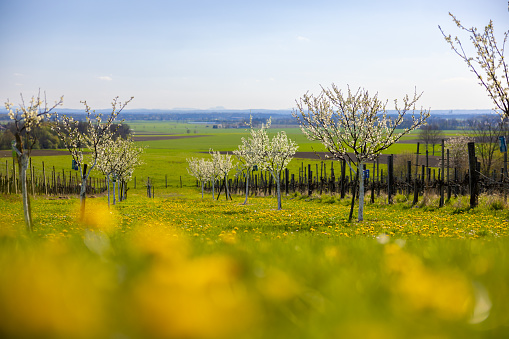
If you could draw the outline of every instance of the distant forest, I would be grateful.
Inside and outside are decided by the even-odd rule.
[[[65,146],[56,133],[51,128],[51,122],[43,122],[38,127],[34,128],[35,142],[33,149],[58,149],[65,148]],[[15,131],[14,123],[9,122],[6,124],[0,125],[0,150],[7,150],[11,149],[11,142],[16,139],[14,135]],[[119,137],[125,138],[132,133],[128,124],[117,125],[119,124],[114,124],[111,128],[112,132],[116,130],[115,138]],[[80,121],[78,127],[82,131],[86,131],[86,124],[84,121]]]

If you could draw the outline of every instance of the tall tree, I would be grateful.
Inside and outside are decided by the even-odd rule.
[[[509,119],[509,68],[506,60],[504,56],[505,44],[509,35],[509,31],[504,32],[504,37],[502,45],[498,45],[496,40],[492,20],[480,33],[476,27],[466,28],[460,22],[453,14],[449,13],[457,27],[469,34],[469,39],[473,46],[473,52],[467,53],[464,48],[460,40],[456,35],[453,39],[450,35],[446,35],[440,26],[438,26],[446,41],[457,55],[466,63],[468,67],[476,76],[481,86],[484,87],[499,113]]]
[[[111,127],[118,115],[134,97],[132,97],[122,104],[116,96],[111,103],[112,111],[104,122],[101,113],[95,113],[85,101],[81,102],[85,105],[86,121],[86,130],[80,129],[80,123],[72,118],[66,115],[61,116],[57,115],[57,123],[54,128],[70,153],[78,168],[80,174],[81,180],[80,200],[81,204],[81,219],[84,216],[86,195],[87,180],[98,161],[102,147],[106,142],[113,138]],[[85,148],[89,151],[89,158],[90,166],[84,162],[84,152]]]
[[[424,124],[429,115],[429,110],[420,110],[416,117],[415,112],[415,104],[420,98],[422,94],[414,93],[413,97],[404,96],[402,108],[398,105],[398,101],[394,100],[395,109],[397,113],[393,118],[389,117],[386,108],[387,103],[380,100],[377,94],[371,96],[368,91],[360,88],[354,93],[349,88],[345,94],[333,84],[330,89],[322,88],[320,95],[316,96],[307,93],[297,100],[297,108],[292,114],[298,121],[302,131],[308,139],[320,141],[335,159],[346,159],[349,165],[359,179],[359,200],[358,221],[363,221],[364,195],[364,183],[363,166],[367,161],[374,160],[378,155],[400,139],[404,135]],[[412,124],[400,132],[395,132],[411,109]],[[349,219],[351,221],[355,196],[353,194]]]
[[[228,184],[228,173],[232,170],[234,166],[231,157],[233,156],[229,154],[222,154],[218,151],[209,150],[212,157],[213,166],[217,171],[218,178],[224,178],[225,188],[226,199],[230,196]]]
[[[468,168],[468,150],[467,146],[473,139],[467,136],[457,136],[449,138],[445,142],[445,148],[449,150],[450,160],[449,167],[456,169],[461,172],[465,172]],[[438,166],[441,167],[442,163],[440,158]]]
[[[441,139],[444,139],[444,134],[440,129],[437,123],[431,123],[421,126],[419,129],[419,136],[422,141],[426,146],[426,150],[428,149],[428,145],[431,144],[432,146],[432,155],[435,155],[435,146],[441,143]]]
[[[200,182],[201,186],[202,200],[204,196],[204,186],[206,182],[210,180],[211,176],[211,170],[212,162],[208,160],[201,158],[196,158],[192,157],[194,158],[187,159],[188,165],[187,169],[188,173],[196,178]]]
[[[268,171],[272,176],[276,184],[276,190],[278,210],[282,210],[281,188],[280,190],[281,173],[285,170],[292,159],[298,148],[297,144],[287,136],[284,131],[278,132],[270,141],[265,129],[263,130],[262,143],[263,152],[262,153],[261,169]]]
[[[139,166],[145,164],[141,159],[141,155],[144,153],[147,146],[143,147],[137,146],[134,142],[131,137],[127,137],[129,138],[123,139],[119,138],[116,143],[116,146],[118,150],[118,165],[116,169],[116,174],[119,181],[120,179],[120,191],[119,200],[121,201],[126,199],[127,182],[131,181],[134,170]]]
[[[215,182],[219,180],[220,176],[220,168],[219,163],[212,158],[210,161],[210,165],[208,173],[209,177],[208,180],[211,181],[212,187],[212,198],[214,201],[215,197]],[[214,151],[211,149],[209,149],[209,154],[212,155]]]
[[[262,161],[263,143],[266,132],[265,132],[270,126],[271,122],[270,118],[266,124],[262,124],[260,129],[254,129],[252,121],[252,117],[250,117],[249,127],[250,125],[250,136],[247,138],[242,137],[241,142],[237,149],[232,152],[236,157],[238,161],[237,166],[239,173],[245,173],[246,179],[246,193],[245,200],[243,204],[247,204],[249,192],[249,185],[250,173],[253,169],[255,165],[260,165]]]
[[[48,108],[46,98],[42,99],[40,93],[36,96],[33,96],[27,106],[24,100],[23,95],[21,95],[21,102],[19,107],[15,108],[13,103],[8,100],[5,104],[9,117],[14,123],[15,130],[14,134],[15,140],[12,141],[12,149],[16,152],[18,161],[19,171],[19,178],[21,185],[21,189],[25,222],[27,231],[32,231],[33,225],[31,215],[30,198],[28,193],[26,173],[29,165],[31,151],[36,141],[36,137],[35,128],[41,123],[44,118],[49,118],[52,114],[55,108],[63,103],[63,96],[52,106]]]
[[[471,119],[467,120],[467,131],[469,137],[472,137],[475,142],[476,154],[481,162],[481,172],[485,175],[489,175],[493,167],[496,155],[496,152],[499,148],[499,136],[506,136],[508,129],[508,123],[507,119],[500,120],[500,118],[491,116],[486,116],[479,119]]]
[[[121,201],[125,193],[125,185],[131,178],[135,168],[143,163],[140,158],[146,147],[139,147],[135,145],[130,135],[126,139],[118,138],[115,140],[112,139],[108,140],[99,147],[99,156],[97,160],[97,168],[107,177],[108,191],[108,207],[110,204],[110,181],[113,181],[113,203],[115,206],[115,187],[118,183],[119,187],[124,188],[119,196],[119,201]]]

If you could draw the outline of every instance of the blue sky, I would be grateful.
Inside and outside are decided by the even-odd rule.
[[[447,32],[465,38],[451,20],[447,12],[452,12],[467,26],[483,27],[492,19],[499,36],[509,29],[509,14],[507,0],[394,0],[380,1],[368,0],[302,1],[298,0],[216,1],[192,0],[182,1],[138,0],[134,1],[14,0],[0,0],[0,44],[3,48],[0,57],[0,100],[18,102],[20,92],[26,97],[36,94],[40,87],[51,101],[64,94],[64,108],[82,108],[80,101],[85,100],[94,108],[107,108],[113,97],[119,96],[121,100],[134,96],[134,100],[127,108],[155,109],[190,108],[205,109],[220,106],[230,109],[290,109],[295,107],[295,100],[308,91],[318,93],[320,86],[363,87],[391,101],[415,90],[424,92],[419,104],[432,109],[490,109],[493,105],[472,74],[446,43],[438,28],[438,24]]]

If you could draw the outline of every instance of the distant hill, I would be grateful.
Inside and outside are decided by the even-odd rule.
[[[236,113],[249,114],[278,114],[288,115],[292,113],[291,109],[280,110],[266,109],[227,109],[221,106],[208,109],[183,108],[163,109],[146,109],[142,108],[138,109],[126,109],[122,112],[132,114],[224,114],[232,114]],[[477,109],[475,110],[431,110],[431,115],[445,115],[449,116],[454,115],[464,116],[465,115],[477,115],[496,114],[492,109]],[[85,114],[84,109],[57,108],[56,111],[60,114]],[[95,112],[105,114],[111,112],[111,109],[97,109]],[[0,108],[0,114],[6,114],[7,112],[4,108]],[[394,114],[397,112],[393,110],[388,110],[388,114]]]

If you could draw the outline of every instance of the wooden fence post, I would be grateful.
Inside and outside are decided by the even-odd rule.
[[[331,195],[336,192],[335,174],[334,171],[334,161],[331,161],[331,172],[330,187],[330,191]]]
[[[439,203],[439,207],[443,207],[444,205],[444,178],[445,180],[444,171],[445,163],[444,154],[444,150],[445,148],[444,143],[444,139],[442,139],[441,142],[441,171],[439,181],[440,198]]]
[[[341,193],[340,198],[343,199],[345,198],[345,194],[346,178],[346,159],[342,159],[341,170]]]
[[[289,171],[287,167],[285,170],[285,193],[287,197],[289,193]]]
[[[477,161],[475,155],[475,142],[469,142],[468,145],[469,169],[469,179],[470,201],[470,208],[476,207],[478,203],[477,192]]]
[[[388,156],[388,181],[387,179],[388,185],[387,191],[388,195],[388,203],[391,204],[393,203],[392,195],[393,193],[394,177],[393,164],[393,158],[394,156],[392,154]]]
[[[6,159],[6,182],[7,190],[7,194],[10,194],[9,176],[8,163],[8,162]]]
[[[429,159],[428,144],[426,144],[426,185],[429,185],[429,179],[431,172],[429,170]],[[422,180],[424,181],[424,177]]]
[[[418,170],[419,164],[418,159],[419,161],[419,143],[418,141],[417,146],[416,159],[415,168],[414,189],[414,196],[413,200],[412,205],[414,205],[418,203],[419,189]]]
[[[374,203],[375,201],[375,171],[376,161],[373,161],[372,179],[371,190],[371,203]]]
[[[504,170],[503,183],[504,201],[506,204],[507,202],[507,194],[505,182],[505,178],[507,178],[507,152],[508,151],[504,152]]]
[[[451,198],[451,193],[452,193],[450,181],[450,152],[448,148],[447,151],[447,200],[448,202]]]
[[[307,186],[308,196],[311,196],[312,194],[312,175],[311,166],[312,165],[308,164],[308,169]]]
[[[15,159],[13,156],[13,186],[13,190],[14,194],[18,194],[17,187],[16,172]]]
[[[412,165],[410,160],[408,160],[407,163],[407,195],[410,195],[411,189],[411,184],[412,180],[411,175]]]

